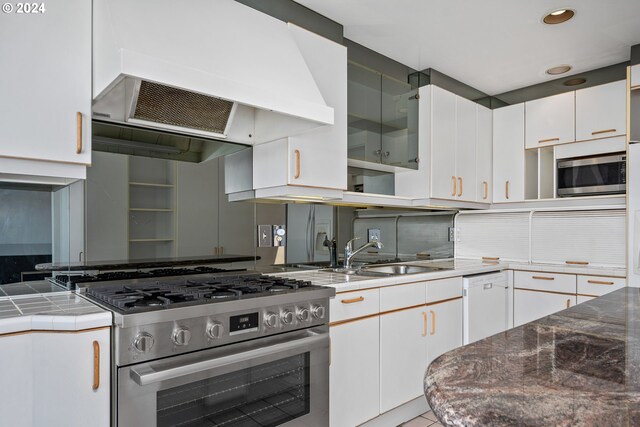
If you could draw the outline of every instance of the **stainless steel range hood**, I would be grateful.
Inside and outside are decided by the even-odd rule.
[[[253,145],[300,133],[316,127],[334,124],[334,111],[325,102],[291,32],[291,26],[232,0],[190,0],[188,7],[170,0],[94,0],[93,69],[94,93],[93,118],[106,125],[126,126],[123,135],[135,127],[198,139],[204,146],[210,140],[219,145],[223,141],[246,145]],[[94,137],[96,148],[114,150],[112,132],[98,129]],[[120,141],[120,147],[131,149],[149,149],[148,143],[171,147],[175,138],[161,138],[164,142],[153,142],[153,138],[146,138],[137,145]],[[212,153],[226,150],[204,150]],[[184,148],[173,145],[182,152]]]

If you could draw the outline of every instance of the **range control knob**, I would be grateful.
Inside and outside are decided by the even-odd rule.
[[[214,339],[220,339],[224,331],[224,328],[222,324],[217,322],[213,322],[207,326],[207,328],[206,332],[209,338]]]
[[[265,315],[264,322],[266,326],[271,328],[276,326],[278,317],[275,313],[270,312]]]
[[[312,308],[312,313],[315,318],[319,319],[323,319],[325,316],[325,309],[323,306],[319,305],[314,305]]]
[[[290,324],[292,323],[294,319],[294,314],[290,311],[286,310],[282,312],[281,316],[281,320],[283,324]]]
[[[154,345],[155,341],[152,335],[146,332],[142,332],[137,335],[133,341],[133,346],[138,352],[145,353],[151,350]]]
[[[187,346],[191,338],[191,332],[186,328],[176,328],[173,332],[172,336],[172,340],[175,345],[180,346]]]
[[[301,321],[305,322],[310,320],[310,313],[308,309],[306,308],[299,308],[295,311],[297,311],[297,318]]]

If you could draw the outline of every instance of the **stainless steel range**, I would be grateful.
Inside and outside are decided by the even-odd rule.
[[[82,284],[85,296],[114,312],[114,418],[120,426],[328,426],[329,337],[327,324],[329,301],[335,289],[312,285],[308,282],[248,273],[227,273],[138,279]]]

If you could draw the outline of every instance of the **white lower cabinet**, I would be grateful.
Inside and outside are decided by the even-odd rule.
[[[519,289],[514,289],[514,326],[516,327],[538,319],[573,306],[577,304],[577,296],[574,294],[565,294]]]
[[[581,303],[589,301],[595,299],[596,297],[580,295],[578,295],[577,298],[577,304],[581,304]]]
[[[427,307],[423,306],[397,311],[380,316],[380,413],[384,413],[413,399],[423,394],[423,376],[426,368],[427,352]]]
[[[30,427],[34,425],[32,412],[33,392],[33,375],[31,359],[32,351],[32,345],[31,334],[23,334],[21,335],[11,335],[0,337],[0,375],[3,385],[0,389],[0,412],[2,416],[0,424],[15,427]]]
[[[330,379],[330,427],[352,427],[363,423],[379,415],[380,381],[380,359],[379,355],[380,333],[379,317],[376,316],[330,327],[331,348]]]
[[[427,315],[427,360],[424,369],[435,359],[441,355],[463,345],[463,301],[460,297],[459,299],[434,304],[426,307]]]

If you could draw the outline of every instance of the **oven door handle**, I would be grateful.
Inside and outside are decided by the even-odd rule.
[[[316,346],[324,341],[328,343],[328,333],[320,333],[312,331],[307,331],[306,337],[287,342],[280,343],[250,350],[245,350],[215,358],[202,361],[186,365],[178,365],[164,369],[157,370],[147,365],[143,367],[136,368],[132,368],[130,372],[130,376],[139,386],[146,386],[151,384],[169,380],[244,362],[251,360],[278,353],[300,349],[306,349]]]

